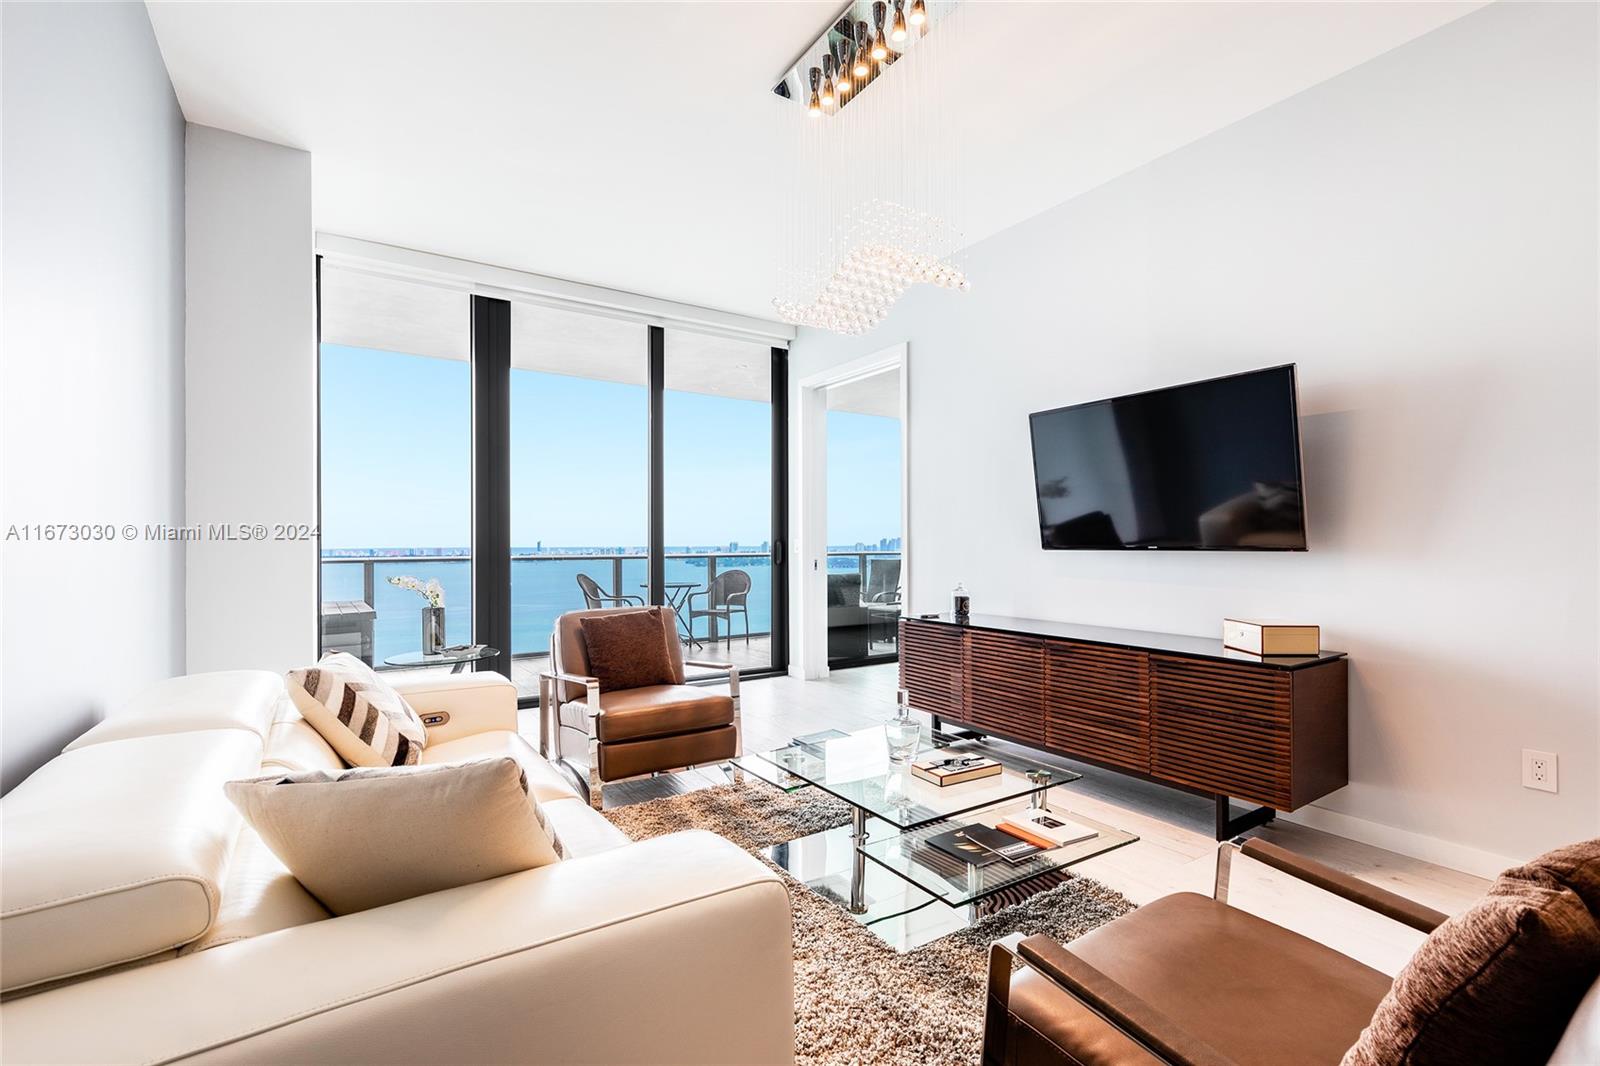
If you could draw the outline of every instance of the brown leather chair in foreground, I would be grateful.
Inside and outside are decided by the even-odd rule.
[[[992,947],[983,1066],[1160,1066],[1310,1066],[1339,1064],[1587,1061],[1600,1021],[1600,840],[1561,849],[1501,875],[1483,901],[1436,933],[1447,916],[1265,841],[1220,847],[1214,898],[1184,892],[1162,898],[1064,945],[1042,935]],[[1235,850],[1327,891],[1431,935],[1395,980],[1325,946],[1226,904],[1230,861]]]
[[[596,810],[602,807],[602,783],[726,762],[740,755],[739,672],[733,664],[684,660],[674,611],[667,607],[621,607],[568,612],[557,619],[551,643],[551,668],[540,676],[540,754],[571,767],[587,784],[589,801]],[[611,684],[605,676],[604,656],[591,657],[584,621],[633,614],[640,625],[649,618],[652,636],[647,646],[612,649],[610,666],[618,676],[638,675],[645,659],[657,660],[644,685]],[[727,676],[728,691],[685,684],[685,666],[714,670]]]

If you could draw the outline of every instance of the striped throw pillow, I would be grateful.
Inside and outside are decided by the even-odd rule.
[[[426,740],[426,730],[415,710],[399,694],[362,661],[346,653],[330,653],[314,667],[290,671],[286,676],[288,690],[304,718],[349,765],[360,767],[415,765]]]

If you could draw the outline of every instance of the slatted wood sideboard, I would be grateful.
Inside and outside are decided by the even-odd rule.
[[[956,726],[1214,797],[1220,841],[1316,799],[1347,784],[1347,665],[1344,653],[1327,651],[1306,657],[1257,657],[1225,649],[1219,640],[976,614],[960,625],[945,617],[901,619],[899,655],[900,684],[911,707],[934,715],[936,730]],[[1229,797],[1260,805],[1242,816],[1232,815]]]

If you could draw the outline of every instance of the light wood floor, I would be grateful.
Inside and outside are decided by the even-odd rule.
[[[1210,893],[1216,848],[1212,801],[1092,767],[1030,753],[1034,759],[1083,773],[1082,780],[1052,790],[1051,804],[1138,834],[1139,842],[1074,867],[1075,872],[1097,879],[1141,904],[1178,890]],[[1397,972],[1422,940],[1422,935],[1253,862],[1240,859],[1235,862],[1229,902],[1328,945],[1389,974]],[[823,682],[778,678],[748,681],[742,686],[742,720],[746,753],[781,746],[793,736],[827,728],[860,729],[893,715],[897,668],[890,665],[839,671]],[[1455,913],[1474,902],[1489,886],[1484,879],[1282,821],[1251,832],[1444,912]],[[608,808],[723,783],[721,772],[712,769],[607,786],[605,800]],[[524,732],[534,732],[533,712],[524,712]]]

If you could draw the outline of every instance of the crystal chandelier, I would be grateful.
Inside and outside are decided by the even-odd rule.
[[[773,91],[797,104],[784,112],[794,127],[795,156],[786,169],[790,180],[783,266],[774,308],[784,321],[844,334],[862,334],[876,327],[910,285],[927,284],[964,293],[970,285],[958,259],[962,235],[952,216],[959,206],[959,140],[946,116],[955,90],[943,71],[956,31],[956,0],[875,2],[856,0],[833,21],[827,33],[807,50]]]

